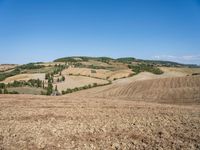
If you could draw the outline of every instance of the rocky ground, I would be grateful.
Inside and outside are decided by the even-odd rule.
[[[59,149],[134,149],[186,149],[200,149],[200,109],[199,105],[191,105],[187,106],[183,105],[158,104],[154,103],[131,101],[116,99],[76,97],[77,96],[53,97],[22,95],[0,95],[0,149],[50,149],[54,150]]]

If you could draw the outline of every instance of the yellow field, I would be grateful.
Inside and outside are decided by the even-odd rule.
[[[39,73],[37,74],[21,74],[6,78],[3,82],[5,83],[14,82],[15,80],[18,81],[27,81],[31,79],[37,79],[44,80],[45,78],[45,74],[43,73]]]
[[[96,82],[99,86],[100,85],[108,83],[108,81],[100,79],[93,78],[89,77],[81,76],[69,76],[65,75],[65,80],[64,82],[54,83],[54,88],[57,84],[58,91],[67,90],[69,88],[73,89],[72,88],[80,87],[91,84],[92,86],[94,82],[95,84]]]
[[[116,78],[116,79],[120,78],[127,77],[133,73],[130,69],[114,71],[112,71],[104,69],[97,69],[81,68],[69,68],[65,70],[61,73],[65,75],[67,74],[68,76],[69,74],[76,75],[81,75],[86,76],[99,78],[103,79],[107,79],[112,80]],[[94,71],[95,71],[95,73],[91,72]]]

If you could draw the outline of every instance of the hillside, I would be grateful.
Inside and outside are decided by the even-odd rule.
[[[142,60],[131,57],[119,58],[116,59],[107,57],[93,57],[77,56],[75,57],[66,57],[57,59],[53,62],[40,62],[32,63],[21,65],[1,65],[2,69],[5,69],[0,72],[0,82],[6,84],[1,86],[0,93],[8,93],[6,88],[8,88],[9,93],[15,94],[18,91],[25,91],[25,93],[35,93],[51,95],[57,93],[56,95],[66,94],[77,91],[98,86],[104,86],[111,83],[126,78],[130,83],[133,75],[135,79],[136,78],[144,78],[136,75],[149,72],[155,75],[158,75],[154,78],[167,77],[185,76],[195,74],[200,74],[200,68],[183,65],[177,63],[165,61],[154,61]],[[40,92],[26,92],[24,89],[31,89],[35,91],[35,88],[40,88],[36,91],[42,91]],[[16,92],[11,90],[16,89]]]
[[[151,102],[168,103],[200,103],[200,76],[188,76],[184,77],[173,77],[154,79],[149,79],[139,80],[123,83],[124,82],[119,82],[116,84],[96,94],[100,97],[114,97],[128,100],[147,101]]]
[[[0,73],[0,149],[32,149],[36,150],[47,149],[57,150],[62,149],[146,149],[190,149],[194,150],[199,149],[200,110],[200,69],[198,68],[191,68],[188,66],[178,66],[162,64],[146,61],[139,61],[134,58],[127,58],[113,59],[105,57],[98,58],[84,57],[70,58],[58,59],[54,62],[32,63],[15,67]]]

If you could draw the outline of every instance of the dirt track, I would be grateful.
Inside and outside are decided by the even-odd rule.
[[[184,106],[148,103],[115,99],[86,98],[66,96],[64,97],[52,97],[24,95],[0,95],[0,149],[77,149],[161,149],[200,149],[200,106]]]

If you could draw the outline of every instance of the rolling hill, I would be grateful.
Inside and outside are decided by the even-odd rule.
[[[178,104],[185,103],[200,103],[200,76],[188,76],[184,77],[174,77],[166,78],[152,79],[142,80],[130,82],[123,84],[124,83],[119,83],[110,87],[110,88],[104,90],[97,94],[101,97],[114,97],[122,99],[130,100],[145,101],[154,102],[175,104],[180,103]]]

